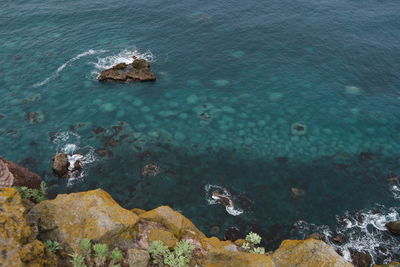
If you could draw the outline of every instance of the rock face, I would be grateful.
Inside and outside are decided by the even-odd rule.
[[[189,236],[194,237],[198,239],[205,238],[205,235],[199,230],[196,227],[191,221],[178,212],[174,211],[170,207],[166,206],[161,206],[157,208],[144,213],[140,214],[140,219],[161,223],[162,224],[177,237],[180,238],[184,236]]]
[[[305,240],[287,240],[283,241],[278,249],[272,254],[272,258],[275,265],[275,267],[285,267],[289,266],[304,267],[319,267],[323,266],[338,267],[349,267],[353,265],[346,261],[341,256],[336,253],[334,249],[322,241],[313,239],[309,239]]]
[[[386,223],[386,225],[385,225],[392,234],[396,235],[400,235],[400,221],[394,221]]]
[[[270,257],[266,255],[262,254],[255,254],[242,252],[238,251],[237,246],[230,241],[221,241],[214,237],[210,238],[206,238],[201,241],[202,245],[208,252],[206,259],[205,267],[217,267],[221,266],[228,267],[248,267],[246,266],[255,267],[274,267],[273,263]]]
[[[352,261],[354,265],[354,266],[359,267],[370,267],[372,263],[372,257],[368,254],[361,252],[355,251],[352,256]]]
[[[52,168],[54,172],[57,176],[61,178],[66,176],[68,173],[68,171],[69,163],[67,154],[63,153],[59,153],[55,155],[52,160],[53,161]]]
[[[13,187],[12,186],[14,182],[14,177],[10,171],[9,170],[6,164],[2,161],[0,161],[0,188],[11,187]]]
[[[137,215],[130,211],[122,208],[113,200],[109,194],[100,189],[79,193],[63,194],[59,195],[53,200],[43,201],[32,208],[28,214],[28,218],[31,223],[38,226],[39,231],[39,235],[42,240],[51,240],[56,241],[64,245],[66,250],[70,253],[74,249],[79,251],[79,243],[81,239],[88,238],[95,241],[125,248],[128,243],[132,243],[133,238],[134,228],[139,219]]]
[[[30,188],[39,189],[40,187],[41,179],[38,175],[19,165],[13,162],[4,159],[4,158],[0,157],[0,162],[4,163],[7,167],[10,173],[13,175],[14,179],[12,186],[25,186]]]
[[[127,253],[128,255],[128,263],[130,267],[147,267],[150,260],[150,256],[148,252],[145,250],[133,249],[129,249]]]
[[[42,266],[46,263],[45,256],[45,249],[43,243],[38,240],[36,240],[32,230],[28,224],[25,215],[25,209],[22,205],[20,196],[14,188],[4,188],[0,190],[0,241],[0,266],[14,267],[25,266]]]
[[[131,64],[121,63],[118,64],[109,69],[103,70],[100,74],[98,78],[99,81],[107,81],[107,80],[123,82],[142,81],[152,81],[157,80],[155,76],[150,70],[150,66],[149,62],[144,59],[134,59]]]

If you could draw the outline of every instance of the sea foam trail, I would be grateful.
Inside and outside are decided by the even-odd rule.
[[[103,53],[108,51],[106,50],[94,50],[90,49],[90,50],[84,52],[70,59],[63,64],[59,67],[57,69],[53,74],[42,81],[34,84],[33,87],[35,88],[40,87],[46,84],[50,81],[54,79],[59,76],[59,75],[68,65],[77,60],[85,56]]]
[[[132,62],[132,57],[134,56],[138,59],[144,59],[148,61],[149,62],[154,62],[155,58],[153,54],[149,51],[144,52],[140,52],[140,51],[135,49],[133,50],[129,50],[125,49],[117,54],[109,56],[108,56],[102,58],[98,57],[98,61],[93,63],[95,67],[95,71],[92,71],[93,78],[97,78],[101,71],[110,68],[119,63],[124,63],[128,64]]]

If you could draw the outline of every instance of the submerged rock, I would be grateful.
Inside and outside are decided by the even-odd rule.
[[[306,134],[307,132],[307,126],[303,124],[299,123],[294,123],[293,125],[292,123],[291,129],[291,133],[296,136],[302,136]]]
[[[385,225],[392,234],[396,235],[400,235],[400,221],[392,221],[385,224]]]
[[[44,116],[43,113],[39,112],[27,112],[25,115],[25,120],[29,122],[31,124],[39,123],[43,121],[44,120]]]
[[[305,191],[303,189],[295,188],[291,188],[291,193],[294,198],[302,197],[305,196]]]
[[[275,267],[299,266],[316,267],[326,266],[335,267],[349,267],[353,266],[338,254],[337,254],[333,248],[322,241],[313,239],[308,239],[306,240],[284,240],[281,244],[279,248],[272,254],[272,258],[275,265]]]
[[[63,178],[68,174],[69,161],[68,160],[68,155],[64,153],[59,153],[55,155],[52,160],[53,160],[52,168],[54,172],[58,177]]]
[[[103,70],[100,74],[98,78],[99,81],[107,81],[107,80],[123,82],[142,81],[152,81],[156,80],[155,74],[150,71],[150,66],[149,62],[144,59],[136,59],[134,58],[132,64],[120,63],[114,66],[109,69]]]
[[[352,258],[352,263],[353,263],[355,267],[370,267],[372,263],[372,257],[368,254],[361,252],[356,251],[356,252],[353,253]]]
[[[0,188],[11,187],[13,187],[12,186],[14,182],[14,177],[10,171],[9,170],[6,164],[2,161],[0,161]]]
[[[148,164],[144,166],[142,172],[142,176],[146,177],[157,176],[155,175],[159,174],[160,170],[159,166],[158,166],[154,164]]]
[[[58,195],[54,200],[43,201],[32,208],[28,214],[28,218],[30,222],[38,227],[39,235],[42,240],[52,240],[64,245],[68,252],[79,249],[79,243],[81,239],[86,238],[102,243],[117,246],[125,247],[132,243],[134,228],[139,219],[136,214],[119,206],[108,193],[100,189],[80,193],[62,194]]]
[[[23,167],[11,161],[9,161],[1,157],[0,156],[0,161],[4,163],[7,167],[11,174],[12,174],[14,178],[12,186],[25,186],[29,188],[38,189],[40,188],[41,179],[38,175]]]

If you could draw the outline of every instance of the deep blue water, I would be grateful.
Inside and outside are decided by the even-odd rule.
[[[398,183],[386,181],[388,176],[400,175],[399,157],[400,153],[400,4],[397,0],[265,1],[213,1],[208,4],[203,1],[115,1],[3,0],[0,15],[0,154],[39,173],[50,186],[52,194],[102,187],[126,208],[140,207],[147,210],[166,203],[181,211],[206,233],[223,237],[228,228],[237,226],[242,234],[252,230],[262,234],[267,249],[274,249],[284,238],[300,238],[313,231],[346,232],[347,242],[342,248],[345,254],[351,248],[369,251],[377,263],[399,258],[398,240],[388,234],[383,225],[386,220],[398,219]],[[96,82],[96,74],[107,66],[126,60],[133,54],[148,58],[158,79],[155,83],[117,84]],[[76,151],[90,157],[81,179],[59,180],[51,173],[51,157],[69,144],[78,145]],[[207,184],[225,187],[231,194],[235,207],[245,212],[233,217],[220,205],[209,205],[205,188]],[[148,162],[160,166],[160,175],[142,178],[141,170]],[[306,134],[298,137],[291,132],[292,123],[300,123],[307,126]],[[112,150],[113,157],[101,157],[92,151],[99,148]],[[28,112],[39,112],[39,122],[31,123],[25,119]],[[292,197],[291,188],[304,189],[304,196]],[[102,127],[105,132],[93,131]]]

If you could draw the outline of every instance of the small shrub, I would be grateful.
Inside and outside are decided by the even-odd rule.
[[[114,249],[113,250],[110,255],[111,259],[110,266],[116,267],[114,266],[119,266],[119,264],[115,265],[113,265],[121,261],[123,257],[122,251],[117,248],[116,248]]]
[[[20,186],[15,187],[18,192],[20,193],[21,197],[25,199],[29,199],[33,201],[38,203],[47,199],[46,194],[47,196],[47,191],[48,189],[46,184],[43,180],[40,185],[40,189],[34,189],[23,186],[19,187]]]
[[[74,253],[70,255],[72,258],[71,263],[72,263],[74,267],[87,267],[84,261],[84,258],[82,256],[75,252],[76,253]]]
[[[93,248],[94,255],[95,259],[94,259],[96,266],[100,266],[104,265],[107,259],[108,253],[108,245],[106,244],[94,244],[92,248]]]
[[[57,241],[47,240],[45,243],[46,250],[50,252],[54,252],[58,250],[61,250],[61,246],[60,245]]]
[[[191,243],[186,240],[181,240],[175,245],[174,251],[170,251],[161,241],[153,241],[150,246],[148,250],[153,260],[153,264],[155,264],[162,267],[164,263],[169,266],[178,267],[185,267],[189,266],[189,264],[192,258],[192,253],[195,248],[195,246]]]
[[[258,234],[251,232],[246,236],[245,240],[248,242],[244,242],[242,245],[242,249],[246,251],[247,252],[261,254],[265,254],[265,249],[262,247],[256,247],[256,245],[260,244],[262,239]]]

